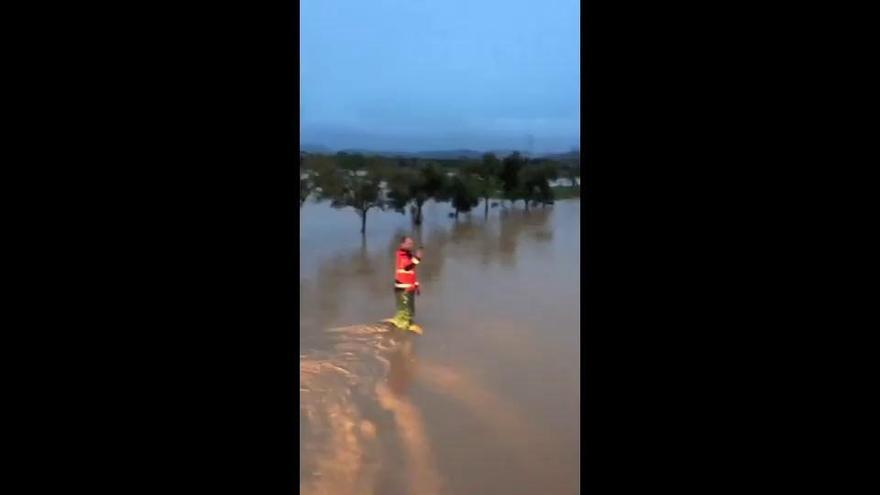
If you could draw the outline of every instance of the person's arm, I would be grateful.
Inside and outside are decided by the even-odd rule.
[[[422,251],[421,246],[416,252],[412,259],[413,267],[421,262],[422,255]],[[420,285],[417,280],[414,285],[415,293],[420,295]]]
[[[416,265],[418,265],[421,261],[421,249],[415,254],[410,256],[409,263],[404,266],[403,269],[409,271],[414,269]]]

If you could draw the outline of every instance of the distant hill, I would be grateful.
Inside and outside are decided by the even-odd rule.
[[[412,152],[367,150],[363,149],[345,149],[337,151],[352,154],[360,154],[366,156],[377,156],[411,158],[432,159],[479,159],[488,151],[479,151],[468,149],[444,150]],[[533,155],[520,151],[524,156],[531,156],[537,158],[549,158],[568,161],[579,159],[579,150],[562,153],[539,153]],[[301,145],[299,151],[310,153],[337,153],[327,147],[319,145]],[[490,152],[500,157],[507,156],[516,150],[491,150]]]
[[[328,147],[322,145],[309,143],[302,143],[300,146],[300,152],[313,153],[333,153],[332,149]]]
[[[379,156],[430,159],[456,159],[463,158],[468,159],[481,157],[483,152],[465,149],[457,150],[423,151],[417,152],[385,151],[381,151],[357,149],[345,149],[339,151],[351,154],[361,154],[365,156]]]
[[[580,157],[580,150],[574,150],[565,153],[547,154],[541,157],[551,159],[562,161],[579,161]]]

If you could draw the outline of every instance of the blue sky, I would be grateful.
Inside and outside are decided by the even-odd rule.
[[[479,150],[512,149],[537,152],[566,151],[579,146],[580,77],[579,58],[579,0],[300,0],[300,135],[302,144],[320,144],[333,149],[350,148],[402,151],[417,151],[467,148]]]

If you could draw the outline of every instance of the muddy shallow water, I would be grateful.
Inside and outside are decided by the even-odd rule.
[[[373,210],[368,214],[366,235],[361,237],[359,219],[352,209],[335,210],[324,204],[307,203],[301,210],[300,251],[300,369],[301,491],[307,494],[380,494],[384,495],[455,494],[573,494],[579,492],[579,347],[580,201],[564,200],[551,207],[523,211],[521,203],[514,209],[492,208],[485,219],[482,204],[469,217],[448,218],[448,204],[426,204],[423,225],[415,230],[408,215]],[[393,314],[393,253],[399,238],[408,233],[424,246],[424,259],[418,270],[423,292],[416,302],[416,321],[426,330],[423,336],[402,335],[375,323]]]

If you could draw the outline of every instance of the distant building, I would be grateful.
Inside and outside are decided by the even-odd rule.
[[[559,178],[559,179],[548,181],[550,187],[571,187],[571,181],[567,178]],[[580,186],[580,179],[576,177],[575,182],[576,185]]]

